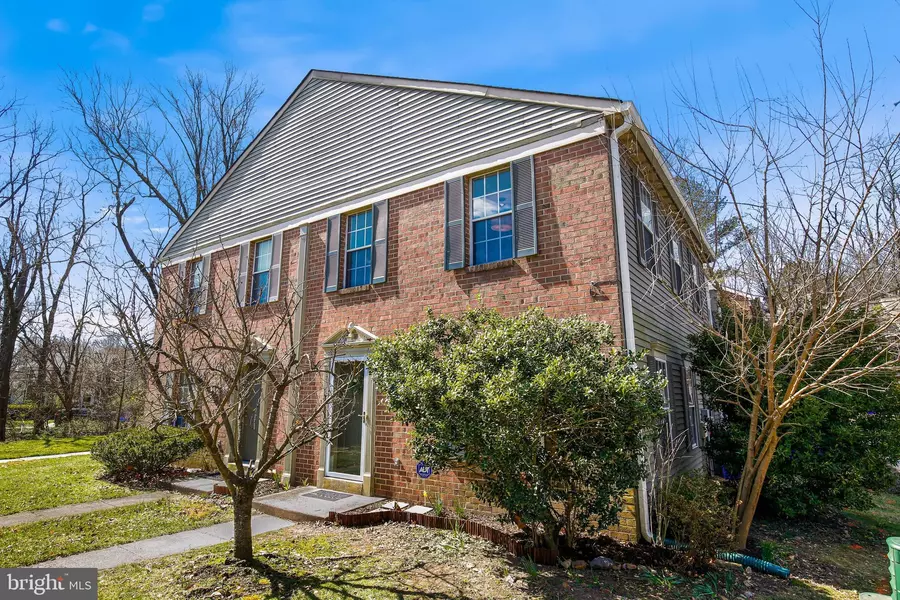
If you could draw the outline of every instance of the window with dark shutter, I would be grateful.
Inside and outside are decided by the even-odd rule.
[[[344,288],[350,288],[370,284],[372,280],[373,210],[370,209],[348,215],[345,242],[344,271],[345,269]]]
[[[699,421],[699,417],[697,405],[697,394],[696,376],[692,368],[688,366],[682,366],[682,372],[683,392],[688,432],[688,439],[691,449],[698,447],[700,438]]]
[[[514,242],[514,231],[513,198],[511,170],[507,167],[494,172],[471,178],[470,182],[471,194],[471,231],[472,247],[471,264],[478,265],[509,259],[515,257]]]
[[[649,190],[634,173],[633,178],[639,252],[640,262],[655,272],[656,266],[655,261],[656,219],[654,203]]]
[[[445,182],[445,270],[451,270],[465,267],[465,233],[464,216],[465,212],[464,205],[464,182],[462,177]]]

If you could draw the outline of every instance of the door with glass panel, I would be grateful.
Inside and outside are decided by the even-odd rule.
[[[366,408],[368,397],[368,372],[363,361],[357,360],[342,360],[336,362],[331,382],[331,392],[332,396],[329,409],[329,418],[338,431],[326,448],[326,476],[362,481],[366,434]]]
[[[248,388],[243,392],[244,396],[241,406],[240,447],[241,458],[244,463],[256,459],[259,439],[260,406],[262,395],[262,382],[258,379],[249,384]]]

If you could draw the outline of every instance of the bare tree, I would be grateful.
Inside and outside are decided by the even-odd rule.
[[[191,263],[181,273],[176,266],[164,271],[157,304],[141,296],[141,288],[122,289],[110,306],[122,333],[137,352],[138,364],[149,384],[152,409],[158,422],[171,422],[176,414],[199,433],[233,498],[235,531],[234,557],[243,561],[252,559],[251,504],[258,483],[290,452],[317,439],[327,441],[339,434],[350,415],[349,388],[360,383],[361,371],[335,377],[334,357],[321,359],[301,351],[306,332],[297,331],[294,318],[301,291],[291,283],[278,302],[248,307],[239,296],[234,267],[226,260],[216,261],[202,280]],[[248,462],[246,448],[253,448],[257,458]],[[323,394],[320,384],[329,381]]]
[[[0,298],[2,302],[2,321],[0,325],[0,441],[5,441],[13,359],[22,325],[22,318],[36,281],[39,268],[50,242],[42,223],[53,222],[57,217],[62,202],[61,183],[53,166],[57,153],[53,146],[53,130],[34,119],[26,119],[15,102],[0,107],[0,210],[3,214],[3,225],[0,229]]]
[[[79,119],[79,125],[70,137],[70,148],[83,166],[102,183],[109,194],[114,226],[123,253],[123,262],[113,267],[135,269],[156,299],[158,292],[153,262],[174,228],[184,224],[222,176],[234,163],[252,136],[251,121],[262,89],[255,77],[240,74],[233,66],[226,66],[220,82],[216,82],[206,75],[189,71],[171,87],[141,87],[129,80],[117,81],[98,71],[86,76],[67,73],[62,85],[71,109]],[[131,221],[141,219],[154,224],[153,229],[136,234],[128,226]]]
[[[99,300],[90,290],[93,284],[91,271],[83,279],[83,287],[67,286],[62,308],[65,314],[66,326],[64,330],[55,332],[52,337],[47,358],[49,373],[48,381],[51,394],[61,402],[67,421],[71,421],[77,401],[81,398],[86,365],[89,360],[97,330],[91,326],[93,316],[99,309]]]
[[[72,294],[71,277],[79,266],[88,266],[91,262],[90,234],[105,218],[104,213],[90,218],[87,208],[87,198],[94,186],[82,184],[77,192],[61,190],[61,206],[57,214],[36,214],[37,225],[47,243],[43,249],[44,254],[37,268],[37,282],[38,300],[34,305],[33,325],[23,328],[22,338],[25,347],[33,356],[36,367],[36,374],[31,396],[35,404],[33,433],[40,433],[47,418],[52,414],[56,398],[51,390],[60,390],[58,383],[51,385],[48,376],[55,338],[59,336],[57,318],[65,294]],[[73,336],[80,338],[83,328],[83,317],[74,317],[76,311],[70,311],[73,321],[64,325],[72,328]],[[72,392],[68,391],[61,395],[67,418],[71,418],[72,406],[64,400],[72,398]],[[75,208],[70,218],[64,220],[60,213],[70,208]],[[88,295],[88,281],[83,279],[78,282],[83,286],[85,300]]]
[[[895,183],[899,136],[895,121],[881,112],[874,65],[829,61],[826,50],[827,10],[808,10],[817,50],[818,88],[775,96],[744,78],[745,102],[728,114],[717,97],[708,108],[695,84],[682,89],[678,98],[688,110],[681,133],[691,147],[669,148],[683,162],[716,185],[740,226],[741,244],[709,268],[711,279],[731,317],[725,334],[713,330],[732,377],[714,383],[750,418],[745,460],[734,505],[737,547],[745,547],[769,466],[799,400],[829,389],[848,394],[864,393],[877,374],[889,381],[900,374],[900,341],[897,324],[900,314],[892,300],[898,295],[900,236],[895,215],[900,202]],[[728,279],[714,275],[729,272]]]

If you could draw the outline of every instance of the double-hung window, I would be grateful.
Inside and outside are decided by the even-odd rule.
[[[173,426],[178,427],[188,427],[189,425],[186,416],[189,412],[193,410],[195,403],[195,389],[194,380],[189,376],[183,375],[180,379],[178,404],[175,411],[175,416],[172,422]]]
[[[656,271],[654,246],[656,232],[653,200],[650,191],[644,183],[640,182],[638,186],[639,200],[638,207],[639,213],[638,217],[640,226],[641,245],[642,257],[645,264],[650,269]]]
[[[689,434],[690,448],[698,448],[700,436],[697,402],[698,392],[696,374],[692,368],[688,366],[684,369],[687,377],[686,393],[687,395],[687,418]]]
[[[511,172],[509,167],[499,171],[471,179],[471,210],[472,264],[478,265],[514,258],[513,230],[513,202]]]
[[[668,365],[666,361],[662,359],[656,358],[657,372],[663,376],[666,384],[662,391],[663,399],[663,408],[665,412],[665,419],[666,431],[668,439],[672,441],[673,425],[671,399],[669,372]]]
[[[701,296],[704,292],[704,288],[697,265],[692,260],[691,265],[691,274],[693,290],[692,291],[692,302],[694,311],[699,314],[701,311],[702,300]]]
[[[681,248],[680,241],[676,236],[673,236],[671,243],[672,269],[672,287],[674,292],[679,295],[682,293],[683,281],[684,273],[683,269]]]
[[[201,303],[203,283],[203,259],[191,262],[189,266],[190,270],[190,274],[188,296],[192,314],[199,314],[201,310]]]
[[[256,242],[254,246],[254,255],[250,304],[255,305],[267,303],[269,298],[269,279],[272,260],[272,237],[268,239]]]
[[[373,221],[373,211],[370,209],[365,211],[349,215],[347,221],[345,267],[345,287],[350,288],[370,284],[372,280]]]

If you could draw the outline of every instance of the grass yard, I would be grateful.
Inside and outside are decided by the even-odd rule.
[[[220,598],[226,600],[298,599],[495,598],[595,599],[599,598],[681,600],[692,598],[778,600],[858,600],[858,591],[885,591],[887,571],[885,537],[900,534],[900,496],[882,494],[875,509],[846,515],[829,523],[761,523],[754,540],[768,558],[789,566],[796,577],[791,582],[755,573],[748,575],[737,567],[721,565],[703,577],[690,579],[673,573],[646,569],[599,571],[539,567],[527,561],[513,559],[488,542],[450,531],[437,531],[397,524],[360,529],[347,529],[306,523],[256,538],[257,564],[251,568],[227,562],[228,544],[100,572],[100,598],[105,600],[170,599]]]
[[[89,456],[77,456],[65,458],[15,462],[0,464],[0,515],[4,515],[96,500],[123,497],[135,493],[127,488],[98,480],[97,476],[102,472],[102,466]]]
[[[71,453],[89,451],[94,443],[103,436],[87,436],[75,438],[43,438],[0,443],[0,460]]]
[[[175,496],[153,502],[0,529],[0,568],[26,566],[54,558],[80,553],[149,538],[198,528],[230,520],[232,511],[208,501]]]

